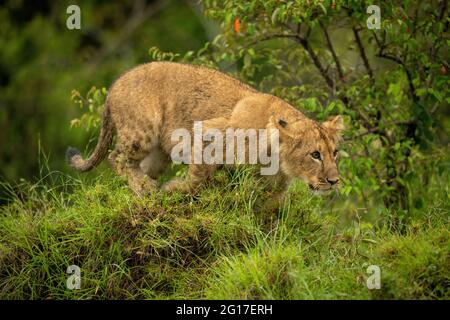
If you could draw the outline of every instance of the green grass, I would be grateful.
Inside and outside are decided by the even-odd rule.
[[[93,181],[69,177],[59,173],[51,173],[35,184],[24,182],[14,188],[4,183],[10,195],[8,204],[0,208],[0,298],[9,299],[218,299],[450,299],[449,187],[447,174],[432,179],[429,194],[419,213],[412,212],[401,233],[393,231],[377,219],[349,218],[344,197],[337,194],[324,197],[313,196],[301,182],[295,183],[290,190],[290,197],[279,211],[265,212],[254,210],[256,202],[266,195],[248,167],[233,171],[219,171],[211,184],[201,190],[197,197],[156,193],[145,199],[135,198],[123,181],[109,173],[101,174]],[[81,268],[81,290],[66,289],[67,267],[74,264]],[[366,286],[368,265],[378,265],[381,269],[381,290],[369,290]]]

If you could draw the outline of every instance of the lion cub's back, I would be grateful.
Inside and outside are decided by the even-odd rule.
[[[116,96],[127,97],[142,95],[149,95],[183,97],[191,97],[194,99],[219,99],[232,95],[241,97],[253,93],[257,93],[257,91],[251,87],[228,75],[216,70],[200,66],[169,62],[153,62],[140,65],[126,72],[119,77],[111,87],[110,92],[110,96]]]
[[[147,120],[164,117],[170,114],[169,118],[176,122],[190,122],[194,120],[203,120],[218,116],[225,116],[230,114],[237,101],[248,95],[258,93],[254,89],[231,77],[218,71],[204,67],[168,62],[152,62],[135,67],[118,78],[112,86],[108,95],[108,101],[114,118],[132,118],[136,117]]]

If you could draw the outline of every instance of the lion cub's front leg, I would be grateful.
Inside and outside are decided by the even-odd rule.
[[[289,187],[292,179],[281,173],[276,174],[278,175],[272,176],[266,176],[266,182],[267,186],[265,191],[266,197],[259,200],[256,204],[256,211],[272,211],[277,210],[282,207],[286,198]]]
[[[175,178],[169,181],[162,186],[161,189],[168,192],[174,192],[176,191],[184,193],[195,193],[200,186],[207,180],[209,179],[217,168],[217,164],[190,164],[187,177],[184,179],[179,178]],[[227,127],[228,123],[228,119],[223,117],[215,118],[203,121],[203,131],[207,131],[209,129],[214,129],[222,131],[224,133]],[[203,148],[207,145],[204,141]],[[194,155],[193,153],[191,159],[194,159]],[[203,149],[197,151],[201,153]]]
[[[209,179],[216,169],[216,165],[194,164],[190,164],[189,167],[188,174],[185,179],[179,178],[175,178],[169,181],[162,186],[161,189],[168,192],[194,193],[195,193],[202,184]]]

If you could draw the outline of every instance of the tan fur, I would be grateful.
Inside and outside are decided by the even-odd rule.
[[[307,118],[301,112],[275,96],[261,93],[231,77],[208,68],[165,62],[154,62],[139,66],[123,74],[111,87],[108,94],[103,121],[104,125],[97,147],[89,159],[83,160],[79,154],[72,150],[68,155],[71,165],[78,170],[87,171],[93,168],[106,156],[114,131],[116,135],[115,149],[109,155],[110,163],[119,175],[126,177],[132,190],[141,195],[156,189],[156,180],[170,162],[170,153],[175,143],[171,141],[171,134],[175,129],[184,128],[192,131],[194,121],[204,121],[206,127],[223,128],[276,128],[280,130],[280,171],[275,178],[286,189],[292,177],[302,178],[314,190],[328,190],[338,179],[335,151],[340,132],[343,128],[341,116],[321,124]],[[187,179],[175,179],[162,186],[163,190],[172,191],[177,190],[187,192],[195,191],[214,171],[216,166],[190,164]],[[314,159],[311,154],[315,151],[320,151],[321,160]]]

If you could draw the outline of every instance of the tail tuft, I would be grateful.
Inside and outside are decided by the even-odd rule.
[[[98,165],[106,156],[108,152],[108,149],[112,142],[114,133],[114,125],[112,121],[109,109],[108,104],[106,104],[103,114],[103,122],[98,141],[96,146],[93,152],[87,159],[83,159],[81,153],[75,148],[69,147],[66,152],[66,160],[72,168],[76,170],[81,172],[85,172],[89,171]]]
[[[81,154],[79,150],[75,148],[71,147],[69,147],[66,152],[65,158],[66,156],[66,162],[70,165],[72,165],[72,158],[75,156],[81,156]]]

